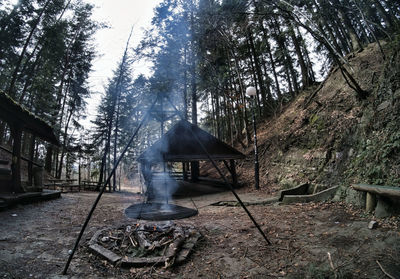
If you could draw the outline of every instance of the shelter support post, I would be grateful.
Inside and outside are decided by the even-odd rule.
[[[186,181],[188,180],[187,168],[187,164],[186,162],[182,162],[182,168],[183,176],[183,180]]]
[[[190,161],[191,171],[191,181],[193,182],[197,182],[199,179],[199,162],[195,161],[191,162]]]
[[[237,186],[237,176],[236,172],[235,163],[234,159],[230,159],[230,163],[228,164],[226,160],[223,160],[224,164],[230,173],[231,175],[232,180],[232,184],[235,186]]]
[[[230,166],[232,178],[232,184],[235,186],[239,185],[238,184],[237,174],[236,171],[236,167],[234,159],[231,159],[230,162]]]

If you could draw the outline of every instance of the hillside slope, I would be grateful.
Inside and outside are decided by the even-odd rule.
[[[272,192],[306,182],[325,187],[333,185],[342,185],[347,188],[350,182],[359,182],[400,186],[400,42],[384,44],[386,60],[384,60],[376,44],[371,44],[362,51],[347,57],[354,76],[364,90],[369,92],[368,100],[358,100],[354,91],[348,86],[339,70],[334,67],[316,92],[317,88],[309,88],[286,107],[280,115],[258,124],[258,134],[260,161],[260,174],[261,188],[265,191]],[[248,186],[253,185],[252,158],[252,146],[243,151],[249,156],[247,160],[239,164],[239,174]],[[254,187],[248,187],[249,191]]]

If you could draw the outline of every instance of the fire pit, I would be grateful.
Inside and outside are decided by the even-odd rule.
[[[89,242],[89,249],[107,260],[114,265],[118,264],[122,267],[139,267],[149,265],[160,265],[164,264],[167,267],[181,263],[185,260],[201,236],[199,232],[192,227],[185,226],[176,226],[171,222],[166,223],[140,223],[128,225],[123,225],[118,227],[103,229],[96,232]]]
[[[146,203],[134,204],[125,209],[125,215],[130,218],[155,221],[174,220],[186,218],[197,215],[198,211],[194,209],[188,208],[173,204],[160,203],[152,202]]]

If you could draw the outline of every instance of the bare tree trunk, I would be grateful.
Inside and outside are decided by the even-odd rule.
[[[192,48],[191,52],[192,56],[191,72],[191,86],[192,108],[192,123],[197,126],[198,125],[197,112],[197,94],[196,71],[196,61],[197,57],[196,56],[195,43],[196,45],[195,40],[193,37],[194,33],[195,35],[194,9],[194,5],[193,0],[191,0],[191,5],[190,22],[190,26],[192,34],[191,46]],[[199,174],[199,162],[195,161],[197,162],[191,162],[191,177],[193,181],[194,181],[198,180]]]
[[[97,191],[100,190],[100,187],[103,182],[103,177],[105,176],[104,171],[105,166],[106,162],[106,155],[108,151],[108,148],[106,143],[104,150],[104,152],[102,158],[102,159],[99,170],[99,177],[97,185],[95,190]]]
[[[184,116],[185,120],[188,120],[188,108],[187,89],[188,85],[187,70],[187,45],[185,45],[184,50],[184,80],[183,99],[183,104]]]
[[[252,35],[249,30],[247,30],[247,34],[250,47],[253,58],[256,73],[260,90],[262,103],[263,107],[263,115],[267,115],[267,103],[266,92],[262,76],[260,64],[259,59],[257,53],[255,49],[254,43]]]
[[[393,21],[392,16],[390,16],[390,10],[389,8],[389,12],[387,12],[379,0],[372,0],[372,1],[385,22],[385,24],[388,28],[390,30],[394,30],[395,28],[395,24],[394,19],[396,22],[396,20],[395,16]]]
[[[358,83],[355,79],[347,70],[343,64],[341,60],[345,60],[343,57],[339,57],[337,53],[333,48],[329,42],[322,36],[316,32],[309,26],[303,23],[298,19],[296,15],[290,12],[286,11],[289,17],[295,20],[296,23],[304,28],[318,41],[325,46],[331,55],[335,63],[339,68],[348,85],[355,91],[359,99],[364,99],[368,96],[368,92],[362,89]]]
[[[300,67],[303,87],[307,87],[311,84],[310,79],[308,75],[308,71],[307,68],[301,49],[299,41],[300,40],[302,40],[296,36],[292,23],[288,19],[286,22],[288,26],[289,30],[289,34],[291,38],[293,43]]]
[[[246,132],[246,136],[247,144],[248,145],[252,142],[251,137],[251,133],[250,133],[248,117],[246,107],[245,108],[246,104],[245,90],[242,83],[242,79],[240,73],[238,62],[238,60],[232,49],[232,52],[235,64],[235,69],[237,74],[239,89],[239,93],[241,97],[243,106],[242,113],[243,111],[243,119],[244,127]]]
[[[63,162],[67,145],[68,145],[68,130],[70,121],[72,117],[73,113],[72,109],[71,109],[68,117],[67,122],[64,129],[63,142],[61,149],[61,155],[57,172],[57,178],[60,179],[62,174]]]
[[[249,53],[250,63],[249,63],[251,66],[251,71],[253,78],[253,82],[255,83],[251,85],[256,88],[256,97],[255,99],[259,113],[259,115],[261,115],[263,114],[261,110],[260,93],[258,79],[257,79],[255,67],[253,62],[253,58],[251,54],[252,53]]]
[[[216,94],[215,94],[216,112],[216,121],[217,133],[217,137],[218,139],[222,139],[221,131],[221,127],[220,114],[221,114],[220,109],[220,102],[218,93]]]
[[[292,59],[287,50],[285,38],[281,31],[279,22],[278,22],[276,16],[271,19],[272,28],[276,29],[275,30],[275,34],[274,37],[276,42],[278,46],[281,50],[283,54],[282,61],[284,69],[286,75],[289,88],[289,90],[293,98],[298,92],[298,87],[296,75],[293,65],[293,63]]]
[[[216,113],[215,104],[215,100],[214,96],[210,94],[211,108],[211,115],[212,133],[214,136],[217,135],[217,131],[215,117]]]
[[[116,114],[116,117],[114,133],[114,146],[113,159],[113,163],[114,167],[116,166],[117,156],[117,151],[118,137],[119,121],[119,117],[120,111],[119,113],[120,108],[119,99],[118,102]],[[116,173],[118,172],[114,172],[113,179],[113,191],[116,191]]]
[[[269,42],[269,38],[268,33],[264,26],[262,17],[258,17],[258,27],[261,29],[264,39],[265,46],[267,54],[270,61],[272,73],[273,73],[276,90],[276,94],[278,98],[278,101],[281,100],[282,96],[276,70],[275,60],[272,54],[271,47]],[[268,82],[267,88],[268,102],[272,103],[273,99],[272,94],[270,88],[270,82]],[[255,12],[259,14],[259,3],[254,0],[253,0],[253,4],[255,8]],[[269,75],[268,74],[266,70],[266,68],[264,72],[265,76]],[[265,68],[265,62],[264,64],[263,62],[264,68]]]
[[[360,39],[355,30],[350,20],[346,14],[345,10],[342,7],[341,3],[337,0],[336,0],[337,10],[338,10],[339,16],[345,25],[347,31],[350,37],[352,47],[352,51],[357,51],[361,49],[362,49],[362,45],[360,41]]]

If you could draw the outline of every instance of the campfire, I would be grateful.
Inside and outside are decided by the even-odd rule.
[[[178,226],[169,221],[165,223],[136,223],[97,231],[89,242],[89,249],[107,260],[111,263],[123,267],[139,267],[149,265],[162,265],[169,267],[175,264],[180,264],[186,259],[201,236],[199,232],[192,227],[186,226]]]
[[[146,198],[144,202],[130,206],[124,211],[127,217],[139,220],[170,220],[184,218],[196,215],[199,211],[169,203],[178,184],[167,164],[182,162],[182,180],[187,181],[188,173],[184,163],[195,163],[190,173],[192,181],[198,181],[199,177],[198,161],[209,160],[222,178],[225,184],[232,192],[268,244],[271,244],[259,226],[245,206],[215,162],[223,160],[231,175],[233,185],[237,184],[237,179],[234,160],[245,158],[243,154],[222,142],[218,139],[183,119],[165,134],[163,134],[164,122],[164,117],[161,122],[162,137],[155,143],[141,154],[138,159],[146,190],[144,194]],[[173,225],[151,225],[147,224],[129,225],[115,229],[98,231],[89,242],[89,248],[94,252],[99,254],[113,264],[119,264],[123,267],[163,264],[167,267],[183,261],[189,254],[201,235],[192,228],[186,227],[177,227]],[[63,271],[63,275],[67,274],[69,266],[89,221],[98,203],[118,165],[136,136],[140,128],[147,118],[147,113],[137,127],[110,173],[92,207],[78,236],[73,249],[70,254]],[[157,99],[152,105],[148,113],[150,113],[159,99]],[[157,165],[160,172],[158,173],[151,168]],[[230,166],[224,161],[230,159]]]

